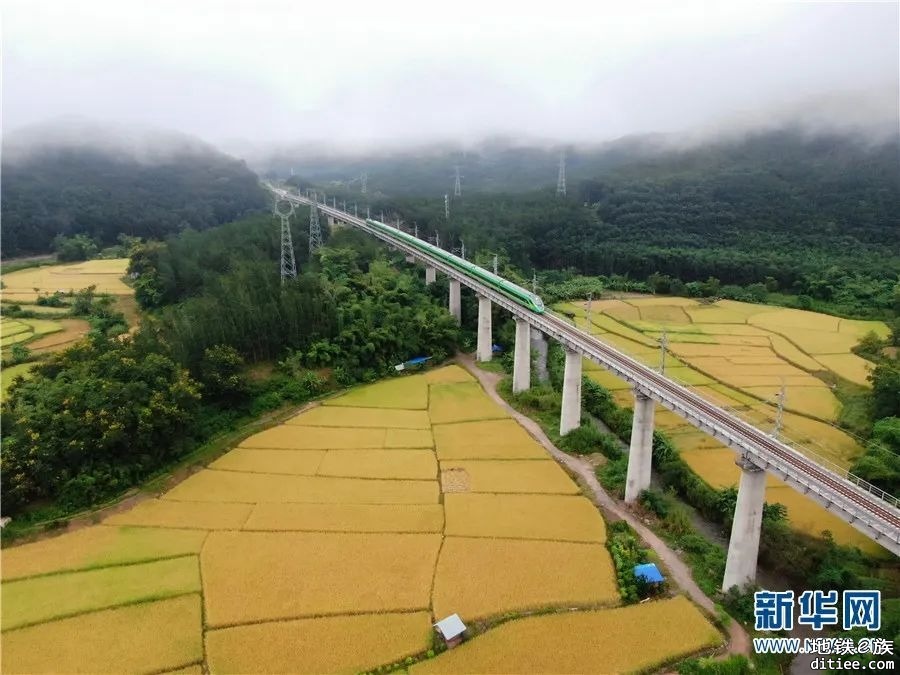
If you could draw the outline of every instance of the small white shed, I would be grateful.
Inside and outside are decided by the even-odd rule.
[[[466,627],[458,615],[459,614],[453,614],[438,622],[434,626],[444,639],[448,648],[451,648],[459,644],[462,640]]]

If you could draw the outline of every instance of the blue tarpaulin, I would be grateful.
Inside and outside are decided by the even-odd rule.
[[[396,371],[402,371],[409,367],[420,365],[426,362],[432,358],[431,356],[420,356],[409,360],[401,364],[394,366]]]
[[[648,563],[635,566],[633,571],[636,578],[651,583],[663,582],[664,578],[654,563]]]

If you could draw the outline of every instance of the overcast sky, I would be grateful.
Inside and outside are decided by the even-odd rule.
[[[471,141],[497,133],[576,141],[609,139],[636,132],[706,131],[762,123],[794,114],[825,123],[835,116],[855,122],[897,121],[899,3],[736,3],[542,2],[333,0],[329,2],[258,0],[110,0],[3,0],[2,17],[4,131],[65,115],[178,129],[236,150],[244,144],[324,140],[347,146],[431,140]]]

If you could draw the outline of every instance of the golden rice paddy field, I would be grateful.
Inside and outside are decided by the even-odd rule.
[[[542,447],[490,400],[463,368],[452,366],[355,389],[246,440],[164,494],[113,514],[97,525],[2,551],[2,630],[4,672],[360,672],[421,654],[432,647],[432,622],[454,612],[469,622],[535,609],[578,607],[579,611],[544,617],[524,648],[559,655],[545,665],[548,671],[568,670],[572,658],[608,673],[671,660],[719,642],[718,632],[688,602],[659,601],[626,610],[633,619],[620,620],[619,596],[602,517]],[[528,632],[531,619],[519,618],[470,640],[459,667],[468,672],[486,672],[509,649],[503,637],[512,629]],[[619,649],[636,623],[665,638],[625,654]],[[583,641],[574,657],[557,651],[567,634]],[[452,654],[431,661],[429,667],[453,667]],[[624,631],[621,638],[602,637],[612,630]]]
[[[572,315],[598,337],[648,365],[659,367],[661,359],[659,341],[664,332],[668,342],[666,374],[709,400],[766,430],[774,429],[778,395],[784,385],[786,411],[781,436],[847,469],[864,450],[858,441],[834,425],[841,405],[823,376],[838,377],[867,386],[866,376],[873,365],[849,351],[869,330],[885,337],[889,329],[883,322],[847,320],[806,311],[723,300],[710,304],[687,298],[650,297],[594,301],[588,327],[585,301],[565,303],[558,308]],[[738,484],[739,476],[733,452],[671,413],[657,407],[656,426],[670,434],[688,465],[712,486],[720,488]],[[823,508],[770,477],[767,499],[785,504],[793,527],[817,535],[828,529],[840,543],[854,544],[871,553],[882,553],[884,549]],[[630,407],[633,401],[628,384],[596,366],[585,374],[612,392],[618,404]]]
[[[561,613],[530,617],[502,624],[473,640],[430,660],[414,665],[410,670],[411,675],[471,673],[595,673],[600,674],[651,671],[666,663],[721,642],[721,637],[697,609],[682,596],[671,599],[601,611]]]
[[[98,293],[107,293],[126,298],[134,293],[122,280],[128,264],[128,259],[111,259],[25,269],[2,275],[3,288],[0,295],[3,304],[18,304],[22,309],[48,315],[65,315],[70,309],[66,307],[46,307],[33,304],[39,295],[51,294],[58,290],[64,292],[77,291],[96,284]],[[86,320],[74,318],[17,318],[2,316],[0,320],[0,345],[4,358],[8,357],[11,347],[20,343],[35,354],[51,353],[65,349],[81,339],[90,331],[90,325]],[[0,376],[0,401],[4,398],[13,379],[19,375],[27,378],[32,367],[30,363],[4,369]]]
[[[97,294],[130,296],[134,291],[122,281],[128,265],[128,258],[117,259],[95,260],[23,269],[3,275],[3,301],[8,302],[34,303],[39,295],[50,294],[59,291],[66,293],[81,290],[94,284]]]

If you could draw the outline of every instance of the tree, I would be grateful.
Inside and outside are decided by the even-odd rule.
[[[200,382],[211,399],[228,403],[237,401],[246,395],[248,387],[246,379],[243,373],[244,360],[234,348],[227,345],[219,344],[204,350],[204,357],[200,365]]]
[[[12,514],[36,499],[51,499],[70,507],[85,506],[123,490],[164,463],[180,455],[187,446],[200,397],[199,386],[183,368],[159,351],[148,351],[145,340],[104,338],[83,342],[36,366],[30,379],[14,385],[2,407],[2,508]]]
[[[868,378],[872,384],[872,395],[873,417],[877,419],[888,417],[900,417],[900,362],[895,359],[879,362]]]
[[[53,248],[57,255],[58,260],[65,262],[74,261],[81,261],[90,259],[96,256],[99,250],[97,244],[85,234],[77,234],[70,237],[59,235],[53,239]]]

